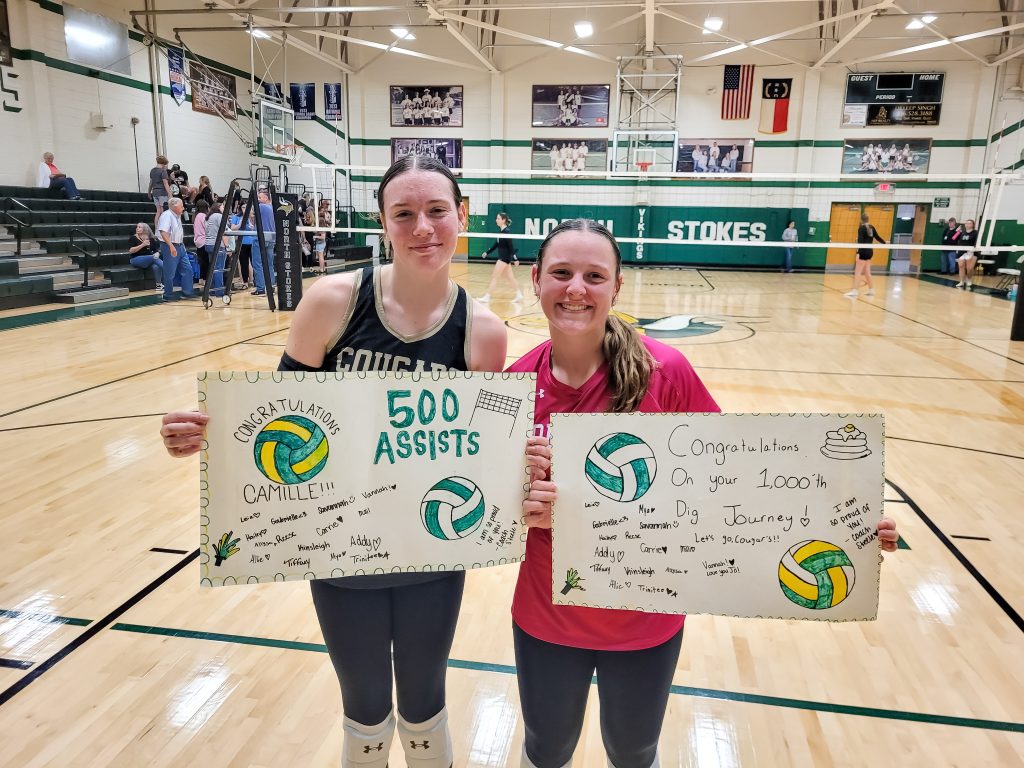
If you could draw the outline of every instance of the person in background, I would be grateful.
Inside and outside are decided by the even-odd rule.
[[[171,195],[170,181],[167,167],[169,160],[164,156],[159,154],[156,158],[156,165],[151,169],[148,193],[155,206],[154,228],[158,228],[159,219],[164,212]]]
[[[253,238],[251,258],[255,287],[251,294],[258,296],[265,295],[269,287],[273,286],[275,282],[275,257],[276,231],[273,211],[268,190],[263,189],[258,192],[258,205],[254,206],[253,216],[250,220],[250,226],[256,231],[257,224],[263,231],[266,248],[267,266],[269,274],[265,280],[264,268],[258,236]]]
[[[871,274],[871,261],[875,250],[869,246],[857,250],[857,256],[855,263],[853,286],[844,296],[851,298],[858,298],[858,288],[861,277],[867,285],[866,296],[874,296],[873,284]],[[867,246],[876,241],[885,245],[884,240],[880,237],[874,227],[870,224],[868,214],[861,214],[861,224],[858,230],[858,244]]]
[[[164,302],[195,298],[193,291],[193,273],[183,241],[184,235],[181,219],[185,203],[179,198],[172,198],[168,204],[168,209],[161,214],[157,229],[161,241],[160,250],[163,266],[163,298]],[[173,296],[173,288],[175,277],[180,278],[182,297]]]
[[[202,175],[200,177],[198,185],[194,188],[191,200],[195,205],[201,200],[206,201],[209,206],[212,206],[216,200],[212,190],[211,184],[208,176]]]
[[[205,241],[209,262],[207,280],[211,281],[211,295],[219,296],[224,294],[225,277],[224,272],[226,261],[227,249],[230,245],[230,238],[225,234],[218,243],[217,234],[222,222],[222,208],[219,203],[215,203],[210,208],[205,224]]]
[[[196,204],[193,226],[193,238],[198,260],[200,273],[200,280],[205,282],[208,277],[210,258],[206,246],[206,223],[210,206],[204,199]]]
[[[942,245],[951,247],[957,245],[961,235],[961,229],[954,217],[950,217],[947,222],[947,226],[943,229],[942,236]],[[940,251],[940,273],[947,274],[953,275],[957,274],[957,251],[954,250]]]
[[[74,179],[66,175],[55,165],[53,152],[45,152],[42,157],[42,161],[39,166],[37,178],[37,186],[43,188],[60,190],[67,199],[76,200],[82,199]]]
[[[187,200],[191,201],[193,190],[188,184],[188,175],[178,164],[174,164],[171,168],[169,174],[172,192],[183,200]]]
[[[500,233],[495,243],[490,246],[485,253],[485,257],[497,248],[498,254],[497,259],[488,288],[485,294],[479,298],[481,302],[489,302],[491,298],[491,292],[497,285],[499,281],[506,277],[516,290],[513,301],[520,301],[523,296],[512,270],[512,265],[519,263],[514,243],[511,239],[501,237],[507,230],[511,223],[510,218],[506,212],[501,212],[496,215],[496,222]]]
[[[240,242],[238,263],[243,283],[241,288],[248,289],[252,288],[251,273],[251,254],[254,235],[243,235]],[[242,215],[244,210],[244,204],[240,202],[236,205],[229,222],[230,228],[235,231],[243,231],[248,227],[243,227]]]
[[[129,240],[128,252],[132,255],[128,263],[142,270],[151,269],[157,290],[163,289],[163,262],[158,256],[160,248],[159,243],[155,237],[152,228],[146,223],[140,222],[136,224],[134,233]]]
[[[799,237],[795,221],[790,221],[787,227],[782,234],[782,241],[788,243],[795,243],[799,241]],[[783,272],[788,273],[793,272],[792,264],[793,260],[794,250],[793,246],[784,246],[784,261]]]
[[[957,263],[960,281],[955,287],[971,289],[972,285],[971,277],[977,262],[977,254],[973,249],[977,242],[978,236],[974,220],[965,220],[958,244],[968,250],[960,251],[957,259]]]

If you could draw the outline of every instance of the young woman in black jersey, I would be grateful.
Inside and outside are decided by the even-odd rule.
[[[485,257],[497,248],[498,254],[498,260],[495,265],[487,292],[479,300],[485,302],[490,301],[490,294],[504,277],[508,278],[516,292],[513,300],[518,301],[524,298],[512,271],[512,265],[519,263],[513,240],[501,237],[500,233],[493,245],[485,253]],[[505,233],[511,223],[510,217],[504,212],[499,212],[496,217],[496,223],[501,233]]]
[[[956,261],[960,280],[955,287],[971,289],[972,285],[971,277],[977,262],[977,253],[972,249],[977,245],[978,234],[974,220],[968,219],[965,223],[957,244],[969,250],[961,251],[958,255]]]
[[[444,369],[501,371],[508,341],[503,323],[448,277],[459,233],[465,228],[467,214],[457,182],[447,167],[430,157],[409,155],[394,163],[381,179],[377,195],[385,243],[393,261],[390,265],[320,279],[308,289],[296,311],[279,369],[290,371],[347,370],[419,370]],[[342,765],[351,768],[384,768],[396,726],[410,768],[449,768],[453,760],[445,704],[445,673],[464,586],[464,572],[359,576],[310,582],[318,619],[341,685],[345,718]],[[198,452],[208,418],[197,412],[173,412],[164,416],[161,434],[171,456],[188,456]],[[397,691],[397,719],[392,711],[392,677]]]

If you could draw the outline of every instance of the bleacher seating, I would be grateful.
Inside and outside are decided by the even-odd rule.
[[[71,246],[72,230],[79,230],[98,240],[102,253],[101,259],[94,256],[96,243],[86,237],[75,236],[75,243],[89,251],[90,287],[118,286],[134,291],[152,289],[155,285],[150,272],[130,266],[127,244],[137,222],[153,223],[153,204],[144,193],[82,189],[83,200],[67,200],[50,190],[36,187],[0,186],[0,199],[14,198],[31,209],[31,225],[22,229],[22,256],[14,256],[12,240],[6,240],[0,253],[0,309],[53,301],[58,291],[82,284],[84,256]],[[191,223],[185,222],[186,245],[191,248]],[[0,216],[0,224],[13,234],[15,228]],[[11,213],[23,218],[25,213],[12,209]]]

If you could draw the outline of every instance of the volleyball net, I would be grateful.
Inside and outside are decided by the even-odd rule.
[[[851,266],[857,250],[886,251],[890,265],[909,272],[931,269],[944,251],[967,252],[1013,262],[1024,245],[1012,202],[1024,197],[1024,175],[1011,173],[989,174],[813,174],[779,173],[717,174],[655,170],[578,170],[568,171],[453,168],[470,209],[469,257],[476,257],[496,237],[495,213],[506,212],[514,224],[501,236],[515,241],[521,258],[533,257],[541,240],[563,219],[588,217],[608,226],[622,247],[624,262],[653,265],[718,264],[722,266],[775,266],[784,248],[793,250],[797,267],[839,269]],[[331,227],[315,227],[357,238],[380,235],[376,191],[386,166],[304,164],[305,178],[317,195],[330,200],[332,209],[345,207],[356,213]],[[941,232],[950,216],[960,223],[973,220],[978,235],[976,246],[942,245]],[[884,242],[857,243],[857,232],[865,214]],[[791,221],[798,235],[796,243],[782,238]]]

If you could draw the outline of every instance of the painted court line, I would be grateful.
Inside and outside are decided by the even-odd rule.
[[[1024,733],[1024,723],[1019,723],[846,705],[701,688],[673,685],[670,690],[673,694],[691,697],[713,699],[840,714],[971,728]],[[325,644],[303,643],[282,640],[121,623],[112,625],[111,630],[155,635],[233,643],[321,653],[327,653]],[[511,675],[517,674],[515,666],[456,659],[450,659],[447,665],[451,668]]]

